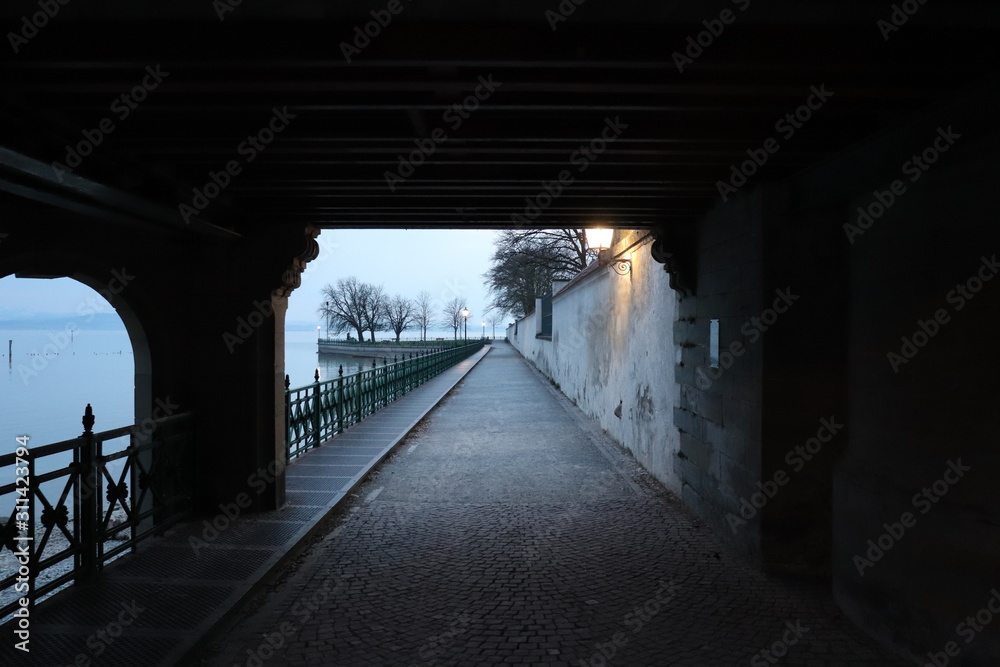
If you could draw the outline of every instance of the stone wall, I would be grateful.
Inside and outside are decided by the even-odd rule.
[[[674,379],[675,353],[671,323],[675,319],[677,295],[669,286],[669,275],[650,257],[647,232],[619,232],[613,254],[632,259],[631,273],[621,277],[607,267],[594,270],[566,285],[552,297],[552,339],[536,338],[536,311],[507,330],[508,340],[586,413],[595,418],[609,435],[632,452],[638,461],[667,487],[680,494],[681,486],[675,465],[679,444],[671,415],[677,404],[677,389]]]
[[[915,661],[976,667],[1000,663],[996,608],[1000,595],[1000,498],[994,490],[1000,455],[995,436],[1000,364],[995,341],[1000,319],[1000,199],[996,198],[1000,142],[1000,87],[988,82],[881,135],[864,139],[834,158],[782,181],[763,182],[719,203],[698,222],[694,296],[680,296],[666,288],[667,277],[642,246],[634,251],[632,278],[620,278],[606,269],[577,280],[553,299],[553,339],[537,339],[532,315],[507,331],[512,343],[722,536],[766,568],[829,577],[838,603],[861,628]],[[719,320],[719,369],[709,363],[711,320]]]

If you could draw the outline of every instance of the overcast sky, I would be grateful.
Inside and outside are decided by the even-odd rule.
[[[488,301],[482,275],[488,268],[496,232],[483,230],[324,230],[318,239],[321,249],[320,256],[307,267],[301,287],[290,296],[287,323],[321,323],[315,311],[322,300],[322,287],[344,277],[354,276],[363,281],[384,285],[388,293],[413,298],[423,289],[431,294],[438,320],[444,303],[455,297],[466,297],[470,311],[469,328],[479,327]],[[28,280],[8,277],[0,280],[0,320],[43,314],[62,316],[76,314],[82,305],[98,312],[114,311],[90,289],[70,279]]]
[[[324,230],[319,238],[321,253],[318,259],[311,262],[303,276],[302,287],[291,294],[287,322],[320,321],[315,313],[322,300],[321,289],[340,278],[354,276],[363,281],[383,285],[389,294],[413,298],[422,290],[429,292],[434,303],[435,317],[440,319],[444,303],[455,297],[466,297],[470,311],[469,326],[471,333],[473,322],[480,323],[489,300],[482,276],[489,268],[489,259],[493,253],[493,240],[498,232],[483,230]]]

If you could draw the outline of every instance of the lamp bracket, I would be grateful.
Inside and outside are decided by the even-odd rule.
[[[631,273],[631,260],[627,259],[618,259],[610,261],[611,268],[619,275],[627,275]]]

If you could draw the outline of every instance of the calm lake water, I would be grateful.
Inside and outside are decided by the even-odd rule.
[[[0,331],[0,455],[16,449],[15,436],[29,435],[31,446],[39,446],[78,436],[84,431],[81,420],[87,403],[91,404],[97,417],[95,430],[105,430],[129,424],[133,420],[134,360],[128,334],[123,331],[77,330],[71,342],[57,338],[66,335],[60,331]],[[13,358],[7,359],[8,340],[13,340]]]
[[[49,336],[62,335],[45,331],[0,330],[0,455],[16,450],[16,436],[29,435],[31,446],[39,446],[79,436],[83,429],[81,421],[86,405],[91,403],[96,417],[95,431],[104,431],[133,423],[134,361],[130,340],[125,331],[79,330],[71,342],[54,340]],[[317,354],[316,332],[307,331],[286,332],[285,364],[292,388],[311,384],[318,366],[323,380],[335,378],[342,363],[345,375],[371,366],[372,359]],[[14,340],[12,365],[7,363],[7,340]]]
[[[28,446],[35,448],[79,436],[83,432],[82,418],[86,405],[91,403],[96,418],[95,431],[104,431],[128,425],[134,422],[134,357],[127,331],[77,329],[72,337],[59,331],[0,330],[0,454],[12,454],[18,447],[17,437],[29,436]],[[316,331],[286,332],[286,366],[293,388],[312,383],[318,365],[323,380],[335,378],[342,364],[345,375],[371,366],[372,359],[318,354]],[[68,452],[36,460],[36,475],[66,466],[73,460]],[[57,502],[65,486],[63,478],[41,484],[41,490],[52,503]],[[14,509],[14,495],[0,496],[0,526],[6,523]],[[0,572],[18,566],[9,551],[0,549]],[[16,481],[13,466],[0,467],[0,485]],[[124,448],[129,444],[127,437],[105,444],[105,454]],[[67,547],[65,539],[57,532],[52,535],[52,552]],[[0,606],[16,597],[10,589],[0,592]],[[123,463],[109,465],[109,472],[117,479],[121,473]],[[13,356],[8,358],[8,343],[13,340]],[[57,575],[63,570],[57,569],[42,578]],[[120,511],[115,516],[124,518]]]
[[[60,332],[0,329],[0,454],[13,453],[18,446],[17,437],[28,436],[31,448],[78,437],[83,431],[82,418],[86,405],[91,403],[96,418],[95,431],[106,431],[134,423],[134,358],[128,334],[124,331],[78,330],[71,340]],[[318,366],[323,380],[336,378],[341,364],[345,375],[371,366],[372,359],[318,354],[316,333],[312,331],[286,332],[285,364],[293,388],[311,384]],[[73,460],[68,452],[64,455],[47,457],[37,461],[36,475],[67,465]],[[13,506],[13,497],[0,498],[0,520],[5,520]],[[58,482],[51,482],[42,488],[48,497],[58,497],[62,489]],[[13,468],[0,468],[0,485],[15,481]],[[105,454],[128,446],[128,437],[106,444]],[[13,340],[13,357],[7,359],[8,340]],[[117,477],[121,469],[120,463],[111,473]]]

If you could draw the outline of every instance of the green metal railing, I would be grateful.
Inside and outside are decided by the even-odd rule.
[[[6,508],[12,501],[15,507],[7,520],[0,516],[0,548],[26,549],[29,554],[20,561],[28,569],[29,606],[68,584],[92,581],[107,562],[130,550],[134,551],[138,543],[191,516],[194,508],[196,449],[194,445],[194,415],[187,413],[98,433],[93,433],[94,416],[89,404],[83,419],[85,430],[81,437],[39,447],[20,448],[14,453],[0,456],[0,473],[14,482],[0,485],[0,502]],[[0,573],[0,591],[23,590],[18,578],[20,567]],[[19,607],[17,601],[0,606],[0,618],[6,617]],[[117,439],[128,443],[122,450],[113,451]]]
[[[444,351],[429,353],[411,353],[408,358],[391,362],[386,358],[380,367],[375,360],[371,369],[289,390],[289,379],[286,374],[286,461],[289,461],[337,434],[430,379],[481,349],[486,341],[476,340]]]
[[[424,341],[402,340],[398,342],[393,339],[382,340],[374,342],[367,340],[360,342],[356,340],[350,340],[322,338],[318,339],[320,344],[347,345],[361,347],[389,347],[412,348],[449,348],[458,347],[481,340],[477,337],[474,342],[472,339],[467,340],[460,338],[456,340],[448,338],[442,340],[430,339]]]

